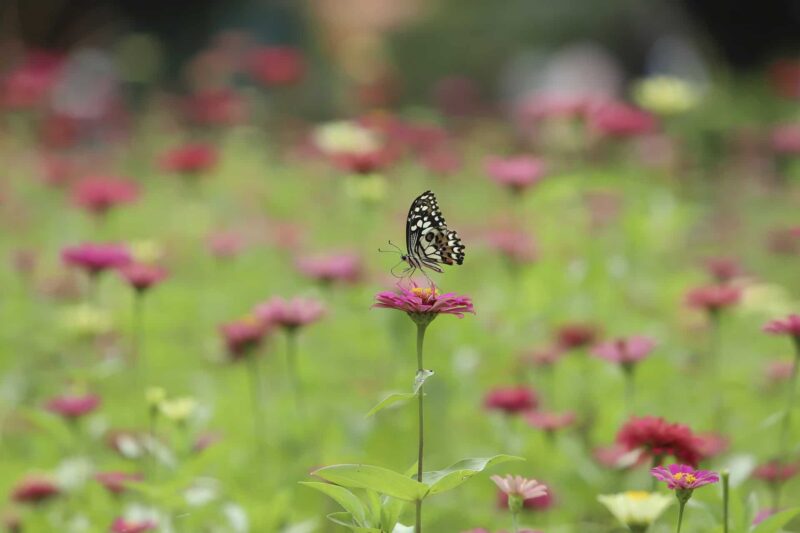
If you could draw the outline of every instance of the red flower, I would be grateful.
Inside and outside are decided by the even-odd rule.
[[[770,139],[770,144],[773,151],[780,155],[789,155],[793,156],[800,155],[800,125],[794,124],[790,124],[777,127],[773,129]]]
[[[648,416],[640,418],[632,417],[618,432],[616,441],[630,451],[640,449],[649,457],[660,459],[666,456],[673,456],[680,462],[696,466],[702,458],[702,453],[700,448],[701,442],[688,426],[669,422],[657,417]]]
[[[248,62],[250,74],[257,80],[266,86],[282,86],[293,85],[301,81],[305,73],[305,62],[301,51],[293,47],[287,46],[265,46],[252,51]]]
[[[590,324],[580,323],[565,324],[557,330],[556,336],[558,344],[561,348],[568,350],[582,348],[592,344],[598,336],[598,332],[597,328]]]
[[[588,117],[590,127],[605,136],[621,138],[634,137],[653,131],[657,123],[651,114],[623,103],[610,102],[595,106],[589,113]]]
[[[90,394],[82,395],[73,395],[69,394],[55,397],[49,400],[46,405],[47,410],[60,415],[66,418],[75,419],[90,413],[96,410],[100,406],[101,400],[99,396]]]
[[[526,414],[525,418],[528,424],[535,428],[550,432],[568,427],[574,423],[576,419],[575,413],[570,411],[562,413],[547,412],[539,411],[535,411]]]
[[[389,165],[393,161],[393,156],[387,149],[379,149],[366,152],[341,152],[332,154],[331,159],[335,165],[341,169],[352,173],[365,175],[375,173],[380,171]]]
[[[225,342],[229,354],[234,360],[239,359],[250,354],[259,347],[267,331],[263,322],[253,317],[246,317],[239,320],[223,324],[219,327],[219,331]]]
[[[163,281],[168,275],[167,271],[160,267],[153,265],[141,263],[132,263],[119,269],[120,275],[138,292],[142,292]]]
[[[88,177],[76,183],[72,190],[72,200],[76,205],[85,209],[93,214],[102,215],[108,212],[112,208],[127,203],[132,203],[137,199],[139,192],[138,188],[134,183],[111,177]]]
[[[723,309],[734,305],[739,302],[742,292],[740,288],[728,285],[710,285],[693,289],[688,292],[686,296],[686,303],[691,307],[703,309],[708,312],[715,313]]]
[[[753,477],[769,484],[776,485],[781,484],[789,480],[795,476],[800,472],[800,464],[796,463],[783,463],[774,459],[757,467],[753,472]]]
[[[764,332],[780,335],[789,335],[800,341],[800,315],[795,314],[791,314],[782,319],[775,319],[766,324],[763,328]]]
[[[144,533],[148,531],[152,531],[156,529],[157,525],[153,520],[127,520],[120,517],[115,519],[111,526],[110,531],[112,533]]]
[[[198,143],[193,143],[174,148],[164,154],[161,160],[161,165],[165,170],[188,176],[189,175],[195,176],[209,171],[215,166],[218,160],[218,155],[216,149],[210,145]]]
[[[50,478],[39,475],[29,475],[16,484],[12,492],[11,498],[16,502],[23,503],[38,504],[50,499],[60,494],[60,489]]]
[[[514,386],[510,387],[500,387],[490,390],[486,395],[484,399],[484,406],[490,410],[498,410],[510,415],[521,413],[534,410],[538,405],[538,398],[535,392],[529,388],[524,386]]]
[[[101,472],[95,475],[95,480],[102,484],[111,494],[120,494],[127,489],[126,483],[133,481],[141,481],[143,478],[141,474],[115,471],[110,471],[108,472]]]
[[[17,110],[34,108],[44,103],[58,78],[63,62],[60,57],[48,53],[38,52],[29,54],[25,62],[8,73],[0,86],[0,102],[3,107]]]
[[[131,257],[127,249],[123,246],[115,244],[103,244],[85,243],[80,245],[64,248],[61,253],[62,260],[68,265],[77,266],[84,269],[91,275],[96,275],[107,269],[116,268],[124,266],[131,262]]]

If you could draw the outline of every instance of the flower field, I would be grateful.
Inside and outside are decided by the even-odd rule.
[[[296,87],[318,87],[308,50],[265,46],[248,51],[249,62],[231,68],[213,47],[194,58],[199,78],[218,81],[179,97],[152,83],[120,84],[117,97],[90,113],[67,113],[57,106],[69,85],[69,59],[31,51],[0,77],[0,222],[0,488],[2,528],[10,532],[276,532],[449,533],[754,532],[800,531],[800,408],[795,394],[800,347],[800,129],[796,104],[764,75],[756,82],[724,78],[701,86],[671,76],[634,80],[618,95],[535,94],[516,107],[472,93],[461,79],[438,87],[447,97],[405,108],[368,102],[326,118],[303,114]]]

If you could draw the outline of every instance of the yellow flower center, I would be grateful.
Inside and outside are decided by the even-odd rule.
[[[629,500],[634,500],[639,501],[648,499],[650,497],[650,493],[645,491],[629,491],[625,493]]]
[[[692,474],[680,472],[673,475],[673,478],[678,481],[684,480],[688,483],[692,483],[696,481],[696,477]]]
[[[428,287],[414,287],[410,290],[413,294],[427,300],[427,299],[434,298],[438,295],[438,291],[432,288]]]

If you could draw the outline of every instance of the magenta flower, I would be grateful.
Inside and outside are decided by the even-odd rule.
[[[492,157],[487,159],[485,166],[486,171],[492,180],[501,185],[508,187],[512,192],[517,193],[523,192],[528,188],[542,180],[546,172],[546,168],[544,162],[537,158],[529,156],[519,156],[517,157],[506,158]]]
[[[112,494],[117,495],[123,493],[127,488],[127,483],[132,482],[141,481],[143,478],[141,474],[116,471],[99,472],[93,478],[102,485]]]
[[[80,395],[74,394],[68,394],[55,397],[49,400],[46,405],[46,409],[51,412],[62,416],[69,419],[76,419],[94,411],[100,406],[101,400],[99,396],[91,394]]]
[[[639,336],[633,336],[626,338],[618,338],[612,341],[602,343],[595,346],[592,350],[592,354],[613,363],[619,364],[625,367],[631,367],[648,356],[655,346],[655,341],[649,337]]]
[[[208,236],[206,243],[207,248],[212,255],[218,259],[226,259],[234,257],[240,253],[244,247],[244,240],[239,234],[231,232],[217,232]]]
[[[661,466],[651,469],[651,474],[660,481],[666,482],[669,489],[674,490],[692,490],[708,484],[719,482],[719,476],[716,472],[704,470],[695,470],[692,466],[681,464],[672,464],[667,467]]]
[[[152,520],[147,519],[145,520],[130,520],[119,517],[113,521],[110,529],[110,533],[145,533],[149,531],[153,531],[157,528],[157,524]]]
[[[498,387],[491,390],[487,393],[484,399],[484,405],[486,409],[501,411],[506,414],[511,415],[532,411],[537,408],[539,401],[535,391],[525,386],[513,386],[511,387]]]
[[[188,144],[171,149],[163,155],[160,162],[163,169],[167,171],[176,173],[185,176],[196,176],[208,172],[217,164],[218,156],[216,149],[210,145],[197,143],[195,144]]]
[[[249,316],[241,319],[223,324],[219,326],[219,331],[223,338],[229,355],[233,360],[237,360],[249,355],[260,346],[267,332],[267,328],[263,322],[254,317]]]
[[[252,313],[264,323],[279,326],[291,331],[297,328],[317,321],[324,315],[325,309],[321,302],[310,298],[294,298],[289,300],[279,297],[274,297],[267,301],[256,306]]]
[[[778,335],[789,335],[800,341],[800,315],[795,314],[791,314],[783,319],[775,319],[766,324],[763,328],[765,332]]]
[[[61,490],[51,478],[41,475],[28,475],[16,484],[13,489],[11,495],[12,500],[18,503],[29,504],[38,504],[50,499],[60,494]]]
[[[565,352],[563,348],[556,344],[551,346],[535,349],[524,355],[523,359],[538,367],[548,368],[551,367],[565,356]]]
[[[428,324],[440,314],[448,314],[463,318],[465,313],[474,313],[473,303],[468,296],[460,296],[453,293],[440,294],[436,288],[424,288],[415,286],[410,289],[398,287],[400,292],[383,291],[377,294],[374,307],[400,310],[405,312],[417,323]]]
[[[593,325],[586,323],[570,323],[560,327],[556,333],[556,339],[559,347],[565,350],[578,349],[592,344],[599,335],[598,329]]]
[[[304,57],[300,49],[289,46],[262,46],[252,51],[247,61],[249,73],[255,79],[267,87],[295,85],[300,82],[304,76],[306,68]]]
[[[330,284],[335,282],[350,283],[356,283],[362,278],[362,268],[360,259],[356,255],[347,253],[340,254],[310,256],[297,260],[296,265],[298,269],[303,275],[325,284]]]
[[[104,215],[112,208],[124,204],[133,202],[138,198],[139,190],[137,185],[128,181],[111,177],[88,177],[75,184],[72,191],[72,199],[74,204],[95,215]]]
[[[115,244],[103,244],[85,243],[75,246],[64,248],[61,253],[62,260],[67,264],[72,266],[76,266],[83,269],[91,275],[94,276],[108,269],[122,267],[130,263],[132,259],[126,247]]]
[[[795,477],[800,471],[800,464],[796,463],[785,463],[777,460],[773,460],[760,465],[753,471],[753,477],[763,481],[771,485],[779,485]]]
[[[639,109],[620,102],[609,102],[594,106],[588,116],[589,124],[591,128],[604,136],[618,138],[629,138],[639,136],[654,130],[657,123],[652,115]]]
[[[526,422],[533,427],[551,433],[556,430],[568,427],[574,423],[576,419],[575,413],[571,411],[560,413],[540,411],[532,411],[525,415]]]
[[[704,265],[708,273],[719,283],[725,283],[743,274],[744,270],[738,261],[734,259],[725,257],[714,257],[706,260]]]
[[[688,426],[675,423],[670,423],[662,418],[649,416],[638,418],[633,416],[622,426],[617,435],[616,442],[629,451],[640,450],[649,457],[658,459],[669,455],[685,463],[696,465],[703,457],[699,447],[701,442]]]
[[[168,275],[166,270],[158,266],[142,263],[132,263],[118,269],[122,278],[133,288],[139,293],[143,292],[166,279]]]
[[[739,287],[728,285],[709,285],[690,290],[686,296],[686,303],[691,307],[702,309],[710,313],[717,313],[723,309],[734,305],[738,303],[741,297],[742,292]]]

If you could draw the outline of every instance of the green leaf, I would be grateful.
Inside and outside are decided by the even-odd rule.
[[[394,531],[397,525],[401,513],[406,503],[404,501],[386,496],[384,495],[381,508],[381,526],[386,531]]]
[[[436,494],[450,490],[462,484],[471,477],[491,466],[509,461],[524,460],[523,458],[519,457],[501,454],[493,457],[485,458],[475,458],[462,460],[443,470],[423,473],[423,482],[430,487],[429,494]]]
[[[753,528],[751,529],[751,533],[776,533],[791,520],[800,513],[800,507],[796,507],[779,512],[769,517]]]
[[[350,514],[357,525],[362,526],[368,525],[366,518],[366,512],[364,506],[358,497],[344,487],[318,482],[301,482],[299,483],[319,491],[325,494],[334,500],[346,511]]]
[[[366,418],[368,418],[380,411],[395,404],[408,401],[416,397],[416,393],[392,393],[385,398],[375,406],[366,414]]]
[[[324,467],[312,473],[318,477],[345,487],[367,489],[403,500],[414,501],[424,498],[428,490],[427,486],[417,481],[385,468],[370,465],[350,464],[343,464]]]
[[[338,512],[327,515],[327,517],[330,521],[348,528],[358,533],[382,533],[380,529],[366,527],[362,527],[354,523],[351,515],[346,512]]]

